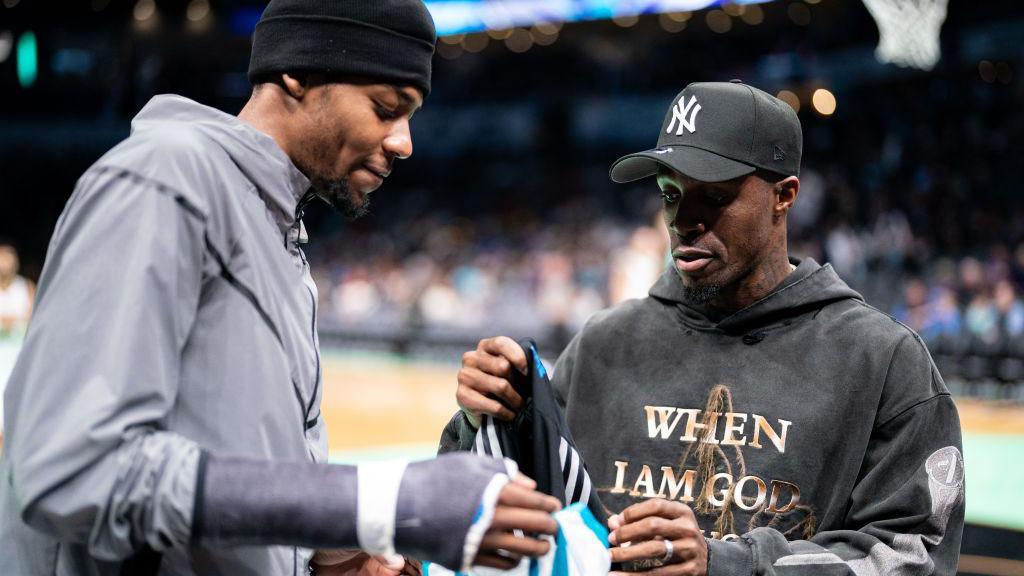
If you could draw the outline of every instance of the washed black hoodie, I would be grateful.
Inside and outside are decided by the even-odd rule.
[[[574,437],[603,502],[613,513],[647,498],[671,498],[693,506],[709,543],[709,576],[764,574],[955,574],[964,513],[960,426],[955,406],[923,343],[913,331],[868,305],[828,267],[806,258],[780,286],[762,300],[724,318],[714,319],[684,302],[681,282],[672,270],[663,274],[645,299],[630,301],[595,315],[558,359],[552,381]],[[466,434],[467,424],[455,421],[447,432]]]

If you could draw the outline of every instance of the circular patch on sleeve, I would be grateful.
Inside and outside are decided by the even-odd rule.
[[[958,487],[962,484],[964,476],[963,459],[959,449],[954,446],[947,446],[936,451],[929,456],[926,462],[926,470],[931,480],[944,487]]]

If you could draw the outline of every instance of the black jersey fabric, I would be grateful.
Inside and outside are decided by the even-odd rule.
[[[518,464],[520,471],[538,482],[537,490],[558,498],[564,507],[577,502],[586,505],[603,526],[607,521],[608,513],[602,505],[589,474],[570,432],[563,413],[556,400],[549,376],[533,340],[527,339],[519,342],[527,357],[527,373],[523,375],[517,373],[511,384],[524,400],[524,405],[512,422],[503,422],[486,415],[482,417],[480,428],[474,432],[461,412],[454,416],[442,439],[439,452],[468,451],[496,458],[510,458]],[[462,431],[457,437],[454,433],[455,429]]]

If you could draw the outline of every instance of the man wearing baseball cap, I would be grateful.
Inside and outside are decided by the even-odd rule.
[[[595,315],[560,356],[551,378],[592,481],[614,514],[609,521],[612,559],[630,571],[663,575],[840,574],[953,574],[956,570],[964,514],[963,469],[959,421],[955,406],[923,343],[913,331],[869,306],[826,265],[788,256],[785,218],[798,195],[802,137],[799,119],[788,105],[758,89],[735,81],[692,83],[673,99],[660,129],[656,148],[621,157],[610,169],[616,183],[655,176],[671,240],[673,266],[653,285],[647,298],[629,301]],[[456,395],[462,409],[445,431],[445,443],[462,447],[484,413],[508,420],[523,404],[507,382],[512,370],[526,367],[520,348],[504,336],[485,340],[465,357]]]
[[[549,544],[514,532],[554,534],[557,500],[538,493],[503,462],[462,454],[416,463],[388,462],[355,467],[326,464],[326,434],[320,409],[322,382],[316,326],[317,294],[303,252],[302,206],[318,197],[351,218],[365,213],[369,196],[412,149],[409,121],[428,94],[435,32],[429,12],[420,0],[345,2],[271,1],[256,28],[249,71],[254,93],[237,118],[173,94],[154,97],[133,120],[131,136],[102,157],[81,177],[54,231],[41,280],[35,315],[5,395],[6,437],[0,468],[0,571],[5,575],[276,575],[348,573],[352,567],[379,574],[404,572],[402,553],[460,570],[475,565],[512,567],[519,555],[543,555]],[[358,548],[385,558],[391,568],[367,559],[339,564],[338,548]]]

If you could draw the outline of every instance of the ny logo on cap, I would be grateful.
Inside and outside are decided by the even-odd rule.
[[[672,133],[678,122],[678,127],[675,133],[676,136],[681,136],[685,127],[690,133],[695,133],[695,120],[697,113],[701,110],[701,105],[696,103],[696,96],[691,96],[689,102],[684,105],[685,97],[684,95],[675,105],[672,110],[672,118],[668,127],[665,133]]]

